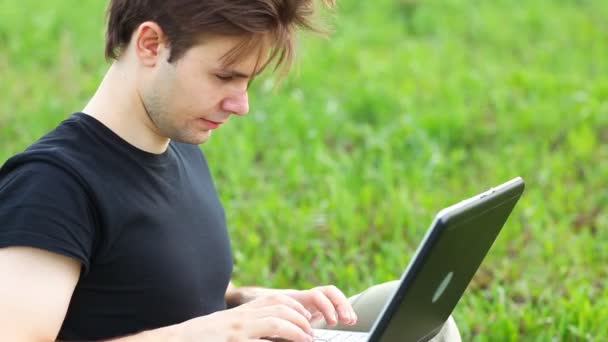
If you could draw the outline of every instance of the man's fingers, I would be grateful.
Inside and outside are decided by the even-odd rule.
[[[258,319],[275,317],[287,321],[296,326],[305,334],[310,335],[312,334],[312,328],[310,322],[312,315],[300,302],[286,295],[280,294],[260,298],[249,303],[243,308],[248,310],[248,316],[257,318]]]
[[[256,316],[261,318],[266,317],[277,317],[283,320],[290,322],[300,328],[305,334],[312,335],[312,327],[308,318],[302,315],[291,307],[283,304],[278,304],[280,305],[269,306],[258,309],[255,314]]]
[[[286,305],[290,307],[299,313],[303,316],[308,320],[312,319],[312,314],[298,301],[290,296],[281,294],[264,297],[257,300],[250,302],[248,306],[259,308],[268,306],[281,305]]]
[[[334,305],[326,295],[320,289],[316,288],[308,291],[311,301],[318,311],[322,313],[327,324],[334,327],[338,322],[338,316]]]
[[[315,322],[323,318],[324,317],[322,313],[318,311],[314,313],[311,319],[311,322]]]
[[[337,312],[339,321],[346,324],[355,324],[357,320],[357,317],[349,301],[343,293],[337,287],[333,286],[326,286],[317,288],[320,291],[331,301],[334,307]]]
[[[288,320],[274,316],[266,316],[268,317],[263,317],[251,322],[252,323],[248,330],[250,337],[264,339],[264,338],[279,339],[283,339],[291,341],[304,342],[312,342],[313,340],[312,335],[305,332],[297,325]]]

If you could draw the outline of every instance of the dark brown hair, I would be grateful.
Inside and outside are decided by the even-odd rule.
[[[276,59],[275,69],[283,66],[284,73],[288,70],[294,56],[294,32],[297,27],[319,32],[323,31],[313,25],[312,20],[315,10],[315,0],[111,0],[107,9],[108,24],[106,35],[105,55],[109,59],[117,59],[129,43],[133,33],[142,22],[149,21],[155,22],[161,27],[168,38],[171,49],[170,62],[178,60],[188,49],[200,42],[205,35],[243,35],[243,41],[225,56],[225,63],[229,65],[251,52],[264,40],[269,39],[271,50],[266,65]],[[336,0],[322,0],[331,9],[334,5]]]

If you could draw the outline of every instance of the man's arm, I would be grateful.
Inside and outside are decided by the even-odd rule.
[[[35,341],[54,341],[62,324],[74,289],[78,280],[80,272],[80,263],[75,259],[39,249],[27,247],[6,247],[0,249],[0,273],[2,277],[0,284],[0,341],[26,342]]]
[[[3,278],[0,282],[0,341],[23,342],[51,342],[55,341],[64,319],[74,290],[80,275],[80,262],[75,259],[34,247],[0,247],[0,274]],[[305,317],[306,311],[302,305],[287,296],[274,296],[251,303],[243,307],[240,311],[228,310],[190,320],[183,323],[110,340],[114,342],[144,342],[199,341],[206,338],[210,340],[249,340],[249,336],[282,336],[293,341],[306,341],[306,330],[311,328]]]
[[[48,342],[55,341],[66,314],[72,294],[79,278],[81,266],[78,260],[55,253],[36,248],[26,247],[6,247],[0,249],[0,273],[2,277],[0,284],[0,341],[25,342]],[[170,341],[174,332],[170,327],[121,338],[115,341],[135,342],[140,341]]]

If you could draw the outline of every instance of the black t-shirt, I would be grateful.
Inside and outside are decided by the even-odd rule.
[[[82,271],[59,335],[61,340],[91,340],[111,338],[170,325],[226,308],[224,296],[231,275],[233,264],[223,208],[219,200],[205,160],[198,146],[171,142],[167,151],[162,154],[152,154],[135,148],[92,117],[82,113],[75,113],[25,151],[9,159],[0,170],[0,246],[33,246],[72,257],[82,262]]]

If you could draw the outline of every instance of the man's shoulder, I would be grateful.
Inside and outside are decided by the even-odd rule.
[[[12,156],[3,164],[0,170],[0,176],[18,169],[26,169],[31,170],[41,168],[45,168],[50,166],[68,171],[78,166],[73,164],[86,164],[82,157],[90,154],[91,150],[91,140],[78,116],[72,115],[60,123],[53,129],[41,137],[29,146],[23,151]]]

